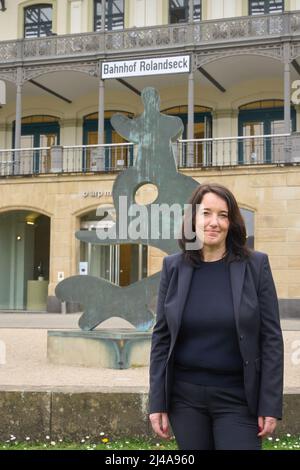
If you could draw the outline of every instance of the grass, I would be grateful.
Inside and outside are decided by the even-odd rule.
[[[51,441],[49,437],[46,438],[45,442],[31,442],[30,438],[27,438],[26,442],[18,442],[15,437],[11,435],[11,439],[5,442],[0,443],[0,450],[91,450],[173,450],[177,450],[177,446],[174,439],[167,441],[156,440],[156,441],[133,439],[111,440],[107,437],[99,437],[99,442],[91,442],[89,436],[82,439],[80,443],[68,442],[61,439],[57,441]],[[300,450],[300,437],[291,436],[289,433],[288,435],[278,438],[271,437],[263,440],[263,450]]]

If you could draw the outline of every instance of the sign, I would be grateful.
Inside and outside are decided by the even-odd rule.
[[[190,55],[185,55],[183,56],[161,57],[157,58],[143,59],[108,62],[102,62],[101,75],[103,80],[115,78],[141,76],[186,73],[190,72]]]
[[[0,80],[0,106],[6,104],[6,83],[4,81]]]
[[[110,191],[85,191],[81,194],[83,198],[91,197],[96,198],[100,198],[106,196],[112,196],[112,192]]]
[[[88,262],[80,262],[79,265],[79,274],[82,275],[87,275],[88,273]]]

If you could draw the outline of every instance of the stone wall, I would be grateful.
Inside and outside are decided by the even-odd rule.
[[[146,391],[127,391],[117,390],[113,392],[109,390],[105,391],[86,392],[32,391],[0,391],[0,441],[9,440],[12,434],[19,441],[24,441],[29,436],[31,441],[46,442],[46,436],[55,441],[60,439],[77,442],[89,435],[91,442],[99,442],[101,438],[100,433],[104,433],[109,439],[126,438],[150,438],[155,437],[150,428],[147,412],[148,398]],[[300,435],[300,389],[295,389],[284,396],[284,419],[278,424],[277,436],[287,434]]]

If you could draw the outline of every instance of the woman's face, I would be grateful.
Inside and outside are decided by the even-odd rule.
[[[228,214],[229,214],[227,202],[216,194],[211,192],[204,195],[201,203],[196,214],[196,234],[204,246],[218,248],[224,246],[230,225]]]

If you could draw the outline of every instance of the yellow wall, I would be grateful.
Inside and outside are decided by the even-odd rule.
[[[300,175],[297,167],[273,168],[260,166],[218,170],[213,169],[184,171],[201,183],[208,182],[217,182],[228,186],[236,196],[240,207],[251,209],[255,212],[255,249],[269,254],[278,294],[282,298],[300,298],[300,292]],[[116,175],[106,174],[99,176],[80,176],[38,177],[33,180],[29,178],[3,180],[0,188],[1,212],[19,209],[27,209],[51,216],[51,238],[50,283],[49,293],[52,294],[56,285],[58,272],[63,271],[66,277],[77,273],[79,257],[79,243],[75,238],[74,233],[79,227],[79,216],[96,208],[100,204],[113,203],[112,199],[109,195],[99,199],[83,197],[82,193],[86,191],[111,191]],[[149,275],[160,269],[162,257],[158,250],[150,249]]]
[[[159,25],[168,23],[168,8],[169,0],[125,0],[125,28]],[[93,30],[93,0],[45,0],[45,3],[49,3],[53,4],[53,31],[59,34],[64,34],[72,32],[71,18],[70,14],[72,1],[81,2],[81,12],[80,31],[72,29],[75,32],[89,32]],[[6,40],[19,38],[23,38],[23,7],[40,2],[36,0],[9,0],[7,3],[7,9],[4,13],[0,11],[0,40]],[[202,19],[206,20],[219,18],[236,17],[244,15],[248,15],[248,0],[202,0]],[[300,0],[285,0],[285,10],[300,10]]]

